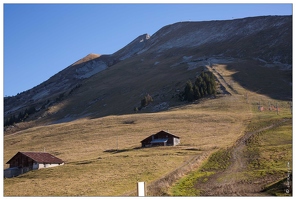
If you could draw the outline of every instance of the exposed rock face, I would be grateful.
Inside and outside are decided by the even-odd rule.
[[[201,50],[206,54],[222,54],[226,56],[239,57],[248,57],[261,58],[270,62],[278,62],[291,64],[292,53],[292,20],[291,16],[267,16],[265,17],[252,17],[248,18],[222,21],[188,22],[181,22],[163,27],[148,40],[145,48],[139,52],[151,51],[159,53],[174,48],[197,48]]]
[[[181,22],[169,25],[162,28],[151,36],[147,34],[143,34],[118,51],[110,55],[106,55],[90,54],[74,63],[42,83],[29,90],[21,93],[13,97],[4,98],[4,110],[5,118],[10,116],[15,115],[29,107],[34,106],[38,110],[44,107],[46,108],[60,100],[64,97],[72,98],[74,91],[81,86],[84,81],[89,80],[96,75],[121,63],[128,61],[133,64],[123,66],[134,67],[138,70],[133,77],[136,83],[139,87],[143,87],[142,81],[151,77],[143,77],[142,80],[135,80],[138,75],[146,75],[142,66],[155,66],[150,70],[164,68],[180,70],[178,66],[187,65],[186,71],[191,71],[196,70],[200,66],[214,62],[217,57],[221,60],[236,58],[241,59],[257,60],[269,67],[276,63],[280,67],[285,70],[291,70],[292,62],[292,16],[266,16],[222,21],[186,22]],[[124,78],[121,73],[112,84],[119,84],[112,86],[114,88],[122,86],[121,82],[117,81],[117,78],[123,81],[132,77]],[[159,76],[163,78],[172,74],[166,74],[166,70],[155,72],[154,77]],[[104,92],[101,96],[88,98],[93,99],[100,99],[113,95],[109,92]],[[124,91],[132,91],[131,82],[123,90],[117,93],[124,93]],[[105,106],[111,102],[105,102]],[[90,86],[96,88],[98,85]],[[96,84],[100,80],[95,80]],[[80,115],[85,115],[88,113],[83,113]],[[162,105],[160,101],[158,105]]]
[[[134,55],[140,51],[145,47],[147,42],[150,38],[151,37],[147,34],[144,34],[138,37],[130,43],[123,48],[113,54],[118,60],[125,60],[125,59],[130,57]]]

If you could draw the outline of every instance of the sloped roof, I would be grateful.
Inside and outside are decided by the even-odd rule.
[[[146,138],[141,141],[142,142],[152,137],[153,136],[157,135],[161,133],[165,133],[171,136],[177,138],[181,138],[168,132],[163,130],[162,130],[160,131],[155,134],[153,134]]]
[[[177,136],[172,134],[167,131],[162,130],[155,134],[156,135],[162,133],[162,132],[172,136],[176,138],[181,138]]]
[[[14,158],[16,156],[19,154],[25,155],[33,160],[38,163],[53,164],[60,164],[64,162],[64,161],[48,153],[42,152],[19,152],[9,160],[6,164],[9,164]]]

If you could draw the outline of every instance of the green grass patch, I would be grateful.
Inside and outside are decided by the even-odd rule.
[[[292,120],[288,120],[280,126],[258,133],[249,138],[247,145],[246,154],[248,161],[248,174],[250,179],[263,177],[269,175],[273,175],[284,176],[287,171],[287,163],[292,163]]]
[[[229,151],[225,149],[220,149],[211,155],[208,159],[201,167],[201,168],[196,171],[191,172],[190,174],[184,177],[179,181],[171,188],[170,193],[173,196],[199,196],[201,195],[201,191],[197,189],[196,190],[195,184],[199,182],[203,183],[208,181],[209,177],[214,174],[225,169],[229,166],[230,162],[230,158],[231,156]]]
[[[258,180],[261,178],[272,176],[277,177],[285,176],[287,172],[287,163],[292,161],[292,120],[288,119],[286,122],[265,131],[262,131],[251,136],[246,142],[247,147],[244,150],[244,156],[246,156],[248,163],[246,170],[237,174],[230,174],[231,178],[235,176],[253,181]],[[169,193],[173,196],[200,196],[203,191],[196,189],[195,185],[198,183],[204,183],[208,181],[211,176],[228,168],[230,164],[231,151],[226,149],[220,149],[211,155],[198,170],[193,172],[179,180],[176,184],[171,187]],[[271,115],[270,113],[266,113],[266,115],[262,115],[262,112],[254,115],[254,120],[247,128],[248,131],[255,130],[275,124],[279,123],[283,120],[283,116]],[[269,192],[270,195],[285,195],[282,189],[283,184],[275,185]],[[223,176],[223,179],[228,178]]]
[[[195,183],[198,181],[206,182],[207,181],[209,176],[215,173],[213,172],[208,172],[196,171],[198,172],[193,172],[188,175],[187,176],[182,178],[178,183],[171,188],[171,192],[170,192],[172,196],[198,196],[202,195],[200,193],[201,191],[195,188]]]
[[[230,152],[224,149],[221,149],[211,155],[208,160],[201,168],[201,170],[208,171],[212,171],[223,170],[227,168],[229,166],[230,162],[230,156],[231,158]]]

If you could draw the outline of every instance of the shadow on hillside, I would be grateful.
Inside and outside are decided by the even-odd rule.
[[[277,67],[266,67],[260,66],[257,62],[253,61],[247,61],[249,62],[234,63],[228,64],[226,68],[228,70],[237,72],[232,75],[233,80],[238,83],[247,90],[248,90],[264,95],[266,95],[274,99],[283,100],[290,100],[291,102],[292,96],[292,70],[281,70]]]
[[[142,148],[140,147],[134,147],[136,148],[121,149],[109,149],[104,151],[104,152],[109,153],[115,154],[120,153],[131,151],[137,150]]]
[[[285,178],[263,189],[262,192],[265,192],[273,196],[292,196],[292,175],[288,178],[290,179]]]

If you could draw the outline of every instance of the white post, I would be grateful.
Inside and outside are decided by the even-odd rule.
[[[138,196],[145,196],[145,182],[138,182],[137,186],[137,190]]]
[[[118,134],[117,136],[117,152],[118,150]]]

